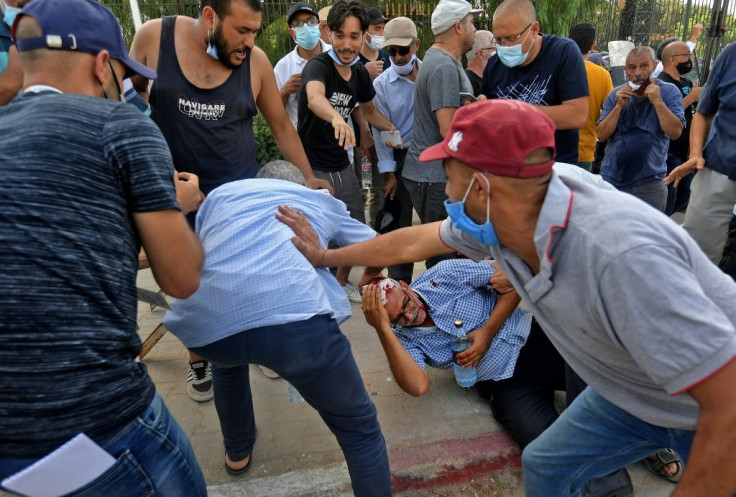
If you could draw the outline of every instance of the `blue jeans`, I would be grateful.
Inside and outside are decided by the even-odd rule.
[[[256,431],[248,364],[259,364],[273,370],[295,387],[309,404],[317,410],[340,444],[348,466],[354,493],[357,497],[368,496],[388,496],[392,494],[387,451],[374,406],[367,393],[347,339],[341,332],[336,322],[328,316],[319,315],[303,321],[248,330],[205,346],[190,349],[212,363],[215,403],[228,456],[235,461],[240,461],[250,454],[256,439]]]
[[[584,483],[593,478],[609,474],[629,464],[640,460],[665,446],[674,449],[685,464],[687,460],[695,431],[671,429],[649,424],[614,405],[588,387],[562,414],[557,420],[522,452],[523,475],[526,497],[568,496],[579,497]]]
[[[207,496],[205,481],[186,435],[169,412],[160,396],[156,394],[147,408],[136,418],[118,431],[93,440],[116,459],[116,463],[98,478],[67,496],[88,497],[103,495],[107,497],[131,497],[145,495],[153,495],[166,497],[191,496]],[[38,459],[0,459],[0,480],[34,463]]]

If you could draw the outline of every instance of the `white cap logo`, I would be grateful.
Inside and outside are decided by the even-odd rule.
[[[463,138],[463,135],[461,131],[456,131],[453,135],[451,139],[448,144],[448,147],[451,151],[456,152],[458,151],[458,147],[461,142]]]

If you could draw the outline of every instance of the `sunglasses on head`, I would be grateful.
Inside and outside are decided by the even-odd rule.
[[[390,46],[386,48],[391,56],[396,56],[397,54],[403,56],[407,55],[411,50],[411,45],[409,46],[404,47],[396,46]]]

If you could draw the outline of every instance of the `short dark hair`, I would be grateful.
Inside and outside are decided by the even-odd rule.
[[[352,16],[358,18],[361,26],[361,31],[366,32],[368,25],[367,10],[363,3],[357,0],[338,0],[330,9],[327,19],[327,24],[331,31],[339,31],[347,18]]]
[[[200,13],[204,7],[209,6],[214,10],[218,17],[222,19],[230,13],[230,6],[233,1],[239,1],[243,3],[248,7],[256,12],[260,12],[264,9],[261,0],[201,0]]]
[[[569,36],[578,46],[582,54],[588,54],[596,38],[596,28],[592,23],[586,22],[581,22],[572,27],[569,32]]]
[[[677,41],[681,41],[676,37],[671,37],[662,41],[657,47],[655,52],[656,58],[656,60],[660,60],[661,61],[664,48],[670,44]]]

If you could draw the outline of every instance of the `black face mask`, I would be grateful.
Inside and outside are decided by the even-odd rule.
[[[676,67],[677,70],[680,75],[688,74],[691,70],[692,72],[693,64],[692,60],[687,60],[686,62],[678,63]]]

